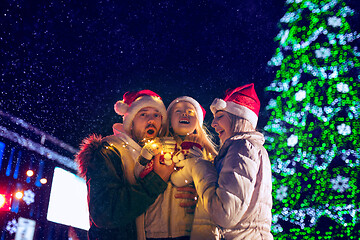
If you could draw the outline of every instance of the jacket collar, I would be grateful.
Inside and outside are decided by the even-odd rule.
[[[227,139],[221,147],[217,156],[214,161],[214,164],[225,156],[229,148],[233,142],[244,139],[245,140],[247,140],[253,143],[257,143],[261,145],[262,145],[265,143],[265,139],[263,134],[259,132],[255,131],[251,132],[237,133],[231,137]]]
[[[263,134],[259,132],[255,131],[251,132],[237,133],[236,134],[228,139],[229,140],[234,141],[242,139],[249,140],[251,142],[257,142],[262,145],[265,143],[265,139]],[[226,144],[226,141],[225,142]]]

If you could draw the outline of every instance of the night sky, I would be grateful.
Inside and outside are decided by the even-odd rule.
[[[77,148],[82,139],[92,133],[107,135],[112,134],[111,124],[120,121],[120,117],[113,111],[113,105],[128,90],[150,89],[158,93],[167,105],[176,97],[186,95],[193,97],[199,101],[207,111],[205,122],[210,123],[212,118],[209,107],[214,97],[221,97],[227,88],[233,88],[253,81],[262,104],[258,128],[262,128],[267,123],[263,111],[269,98],[263,89],[274,79],[276,70],[266,66],[278,45],[273,40],[278,33],[277,23],[285,12],[284,1],[279,0],[197,1],[136,1],[132,0],[110,1],[48,1],[10,1],[0,1],[0,64],[1,68],[0,89],[0,108]],[[357,0],[352,0],[347,5],[352,6]],[[360,31],[358,25],[354,30]]]

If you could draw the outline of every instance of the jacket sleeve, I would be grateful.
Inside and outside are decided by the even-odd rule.
[[[118,228],[127,224],[133,221],[146,210],[167,187],[167,183],[162,180],[156,173],[152,172],[143,179],[138,180],[136,184],[132,185],[127,181],[123,173],[123,169],[122,165],[121,156],[117,149],[105,143],[94,155],[94,159],[93,164],[89,166],[87,174],[88,200],[90,216],[92,221],[97,227],[110,229],[113,228]]]
[[[227,228],[231,228],[238,224],[238,223],[248,209],[256,180],[259,164],[253,156],[251,143],[244,140],[234,142],[229,148],[228,151],[223,160],[223,166],[218,175],[216,170],[213,165],[211,165],[205,161],[199,161],[193,171],[193,175],[195,186],[204,203],[205,208],[210,215],[212,220],[218,225]]]

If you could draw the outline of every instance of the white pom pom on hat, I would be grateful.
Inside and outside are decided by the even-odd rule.
[[[152,107],[158,110],[162,116],[162,124],[165,124],[167,120],[167,112],[162,100],[160,96],[154,92],[150,90],[143,90],[139,91],[131,92],[126,92],[123,96],[123,100],[117,101],[114,106],[114,109],[116,113],[123,116],[123,127],[126,132],[130,134],[132,122],[136,114],[142,109],[146,107]]]
[[[125,101],[122,100],[120,100],[115,103],[114,108],[115,112],[119,115],[125,115],[129,108],[129,105],[123,102]]]

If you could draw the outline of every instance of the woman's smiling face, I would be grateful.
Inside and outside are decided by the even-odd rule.
[[[219,135],[220,140],[222,144],[230,137],[233,135],[233,131],[231,129],[231,119],[229,115],[226,111],[218,111],[214,114],[214,118],[211,125]]]
[[[197,119],[195,107],[190,103],[188,102],[178,102],[172,107],[170,115],[171,121],[171,126],[175,134],[183,136],[193,133],[195,131]]]

